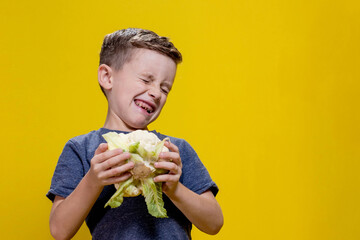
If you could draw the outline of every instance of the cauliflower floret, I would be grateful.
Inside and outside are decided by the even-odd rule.
[[[160,140],[154,133],[146,131],[147,130],[136,130],[126,135],[124,134],[128,138],[127,140],[128,144],[132,144],[138,142],[140,142],[140,144],[147,152],[151,152],[154,151],[157,144]],[[169,151],[166,147],[162,147],[166,150],[164,151]]]

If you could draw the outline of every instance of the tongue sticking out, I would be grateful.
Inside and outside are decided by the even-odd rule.
[[[153,108],[148,104],[140,100],[135,100],[135,104],[140,107],[147,111],[148,113],[152,113],[153,112]]]

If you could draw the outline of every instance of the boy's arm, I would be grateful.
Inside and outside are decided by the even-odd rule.
[[[223,225],[223,217],[221,209],[212,192],[211,191],[207,191],[199,195],[190,190],[180,183],[179,182],[177,189],[175,193],[169,197],[177,208],[179,208],[182,212],[197,228],[206,233],[213,235],[218,233]]]
[[[169,161],[163,161],[155,163],[155,167],[169,170],[169,174],[160,175],[154,178],[154,182],[163,182],[163,191],[171,200],[174,204],[197,228],[206,233],[211,234],[217,234],[220,230],[223,224],[223,216],[222,211],[212,192],[208,190],[200,195],[192,191],[179,182],[182,171],[181,172],[182,164],[178,148],[173,143],[166,142],[165,146],[169,148],[172,152],[165,152],[161,153],[160,158]]]
[[[125,161],[130,157],[130,153],[122,153],[121,149],[118,149],[107,151],[107,144],[100,144],[96,151],[92,160],[90,169],[72,193],[65,198],[56,195],[50,214],[50,229],[52,236],[56,239],[69,239],[74,236],[84,221],[105,185],[110,185],[128,179],[131,175],[128,171],[135,165],[131,162],[125,164]]]

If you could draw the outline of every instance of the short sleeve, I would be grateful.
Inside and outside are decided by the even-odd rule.
[[[209,190],[216,196],[219,190],[217,185],[215,183],[211,178],[208,171],[200,160],[197,154],[190,144],[184,140],[183,141],[179,147],[180,155],[183,164],[182,173],[180,180],[183,184],[185,186],[194,192],[200,194],[208,190]]]
[[[52,202],[57,194],[59,196],[64,197],[64,198],[71,194],[81,180],[85,174],[84,169],[80,155],[79,150],[75,143],[70,140],[66,144],[59,158],[54,174],[52,178],[51,185],[50,189],[46,195]]]

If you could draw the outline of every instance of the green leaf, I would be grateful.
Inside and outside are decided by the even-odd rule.
[[[131,156],[129,160],[135,163],[143,163],[144,161],[142,157],[141,159],[141,156],[135,153],[130,153]]]
[[[132,153],[137,153],[137,150],[139,146],[140,142],[138,142],[131,144],[129,147],[129,152]]]
[[[166,138],[164,139],[160,142],[157,143],[155,147],[155,150],[151,152],[152,157],[151,160],[155,162],[156,161],[159,159],[159,156],[162,151],[162,150],[164,146],[165,141],[169,141],[169,138]]]
[[[133,178],[131,178],[126,181],[121,183],[120,183],[119,187],[115,193],[109,200],[105,205],[104,207],[110,206],[111,208],[115,208],[120,206],[121,205],[123,201],[124,191],[133,181]]]
[[[156,183],[151,179],[153,178],[147,178],[142,181],[143,195],[144,195],[148,211],[152,216],[159,218],[168,218],[167,213],[165,208],[164,207],[164,203],[162,197],[162,183]]]
[[[147,152],[142,145],[141,146],[139,141],[130,145],[129,146],[129,152],[132,153],[140,155],[142,158],[146,159],[146,158],[148,154]]]
[[[142,145],[139,145],[138,149],[137,147],[137,152],[142,158],[147,159],[148,157],[148,153]]]
[[[105,140],[107,141],[108,145],[108,149],[111,150],[119,148],[121,148],[124,152],[129,150],[127,144],[124,140],[124,137],[119,134],[118,134],[115,132],[109,132],[107,133],[102,135]]]

